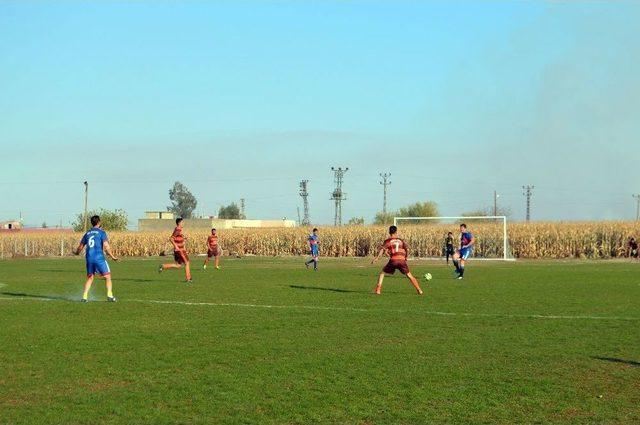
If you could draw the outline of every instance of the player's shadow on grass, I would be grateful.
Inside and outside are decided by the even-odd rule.
[[[58,269],[37,269],[38,272],[57,273],[74,273],[73,271]]]
[[[32,298],[36,299],[57,300],[61,300],[68,301],[68,298],[62,297],[63,296],[42,295],[22,293],[8,292],[0,292],[0,295],[10,296],[20,298]]]
[[[342,293],[356,293],[363,292],[365,291],[360,291],[344,289],[336,288],[331,288],[312,286],[293,285],[289,285],[289,287],[294,289],[311,290],[315,290],[326,291]]]
[[[158,282],[158,280],[150,279],[146,279],[136,278],[134,279],[118,279],[118,282],[128,282],[143,283]]]
[[[615,363],[620,363],[629,365],[637,367],[640,367],[640,362],[638,361],[621,359],[619,358],[606,357],[592,356],[593,360],[594,359]]]

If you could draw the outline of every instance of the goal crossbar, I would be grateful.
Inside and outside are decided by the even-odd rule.
[[[393,222],[397,226],[400,221],[423,220],[467,220],[471,219],[494,220],[501,220],[503,229],[503,256],[502,260],[512,260],[508,257],[507,220],[506,216],[437,216],[432,216],[430,217],[394,217]]]

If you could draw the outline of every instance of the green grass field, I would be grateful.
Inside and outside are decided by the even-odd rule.
[[[199,269],[202,259],[197,259],[193,285],[183,284],[183,271],[156,272],[157,260],[130,260],[111,264],[118,303],[106,303],[103,281],[95,283],[90,304],[78,303],[85,274],[82,260],[20,260],[0,262],[0,423],[154,424],[183,423],[357,423],[640,423],[640,265],[626,262],[472,262],[463,282],[456,281],[442,262],[411,262],[416,277],[429,271],[435,276],[420,298],[407,281],[399,276],[387,279],[380,298],[371,294],[380,264],[370,267],[365,259],[324,260],[318,273],[305,270],[300,259],[255,259],[225,260],[221,271]]]

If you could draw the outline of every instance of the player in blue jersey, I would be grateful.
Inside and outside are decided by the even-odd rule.
[[[308,243],[309,243],[311,259],[304,264],[308,269],[312,263],[316,272],[318,269],[319,247],[318,229],[314,227],[312,234],[308,238]]]
[[[99,274],[106,279],[107,297],[107,302],[117,302],[113,294],[110,270],[104,254],[105,253],[115,261],[118,259],[112,254],[106,232],[100,228],[100,217],[96,215],[91,217],[92,229],[85,233],[77,248],[74,252],[75,255],[79,255],[83,248],[86,248],[86,258],[87,280],[84,287],[82,302],[88,302],[88,296],[95,274]]]
[[[467,230],[466,224],[462,223],[460,226],[461,237],[460,241],[460,249],[456,251],[453,258],[453,262],[456,268],[456,272],[458,275],[458,279],[463,279],[464,272],[465,268],[465,263],[471,254],[473,246],[475,242],[475,238],[472,233]]]

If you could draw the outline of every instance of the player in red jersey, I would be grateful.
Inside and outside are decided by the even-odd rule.
[[[190,270],[190,262],[185,246],[186,237],[183,235],[182,218],[176,218],[176,227],[173,232],[171,237],[169,238],[174,248],[174,263],[161,264],[158,271],[161,272],[167,269],[185,268],[186,278],[186,282],[190,283],[192,282]]]
[[[377,284],[374,290],[375,294],[380,295],[383,281],[386,274],[393,275],[397,269],[408,278],[416,290],[419,296],[423,293],[416,278],[412,275],[407,264],[408,250],[407,244],[397,236],[397,227],[392,225],[389,229],[390,238],[386,239],[381,247],[377,256],[372,261],[372,265],[386,252],[390,258],[388,263],[383,268],[379,276]]]
[[[207,257],[202,268],[206,270],[209,261],[211,257],[215,257],[215,268],[219,270],[219,260],[221,252],[218,243],[218,237],[217,232],[214,227],[211,231],[211,235],[207,239],[207,246],[208,250],[207,253]]]

